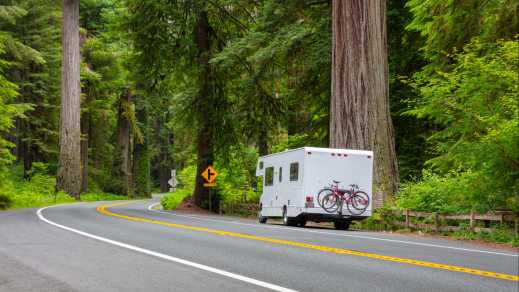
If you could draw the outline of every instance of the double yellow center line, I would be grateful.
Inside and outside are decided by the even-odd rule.
[[[329,253],[351,255],[386,261],[392,262],[403,263],[412,265],[432,268],[470,274],[491,278],[519,282],[519,276],[475,269],[465,267],[442,264],[432,262],[389,256],[346,249],[318,245],[299,242],[247,234],[220,230],[188,225],[179,224],[156,220],[140,217],[130,216],[112,212],[108,208],[129,204],[133,202],[124,202],[110,205],[101,205],[97,207],[97,211],[105,215],[136,222],[140,222],[154,224],[174,228],[182,229],[232,237],[252,240],[288,246],[310,249]]]

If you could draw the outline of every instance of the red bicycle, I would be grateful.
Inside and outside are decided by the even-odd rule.
[[[339,181],[333,181],[333,184],[320,190],[317,199],[320,206],[328,213],[338,213],[342,215],[343,209],[345,204],[350,214],[355,216],[360,215],[365,212],[369,205],[370,199],[368,195],[363,191],[359,190],[359,186],[355,184],[351,184],[349,189],[339,189]]]

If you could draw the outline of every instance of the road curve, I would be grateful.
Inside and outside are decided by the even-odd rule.
[[[208,291],[347,291],[518,291],[519,258],[517,253],[480,247],[455,241],[412,237],[400,235],[312,228],[290,228],[271,224],[261,225],[249,220],[215,216],[177,214],[173,212],[156,211],[149,208],[153,201],[137,201],[120,203],[81,203],[57,206],[42,210],[39,219],[36,210],[0,212],[0,291]]]

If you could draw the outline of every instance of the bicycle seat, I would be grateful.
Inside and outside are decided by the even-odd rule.
[[[351,186],[353,188],[357,188],[358,190],[359,186],[356,184],[351,184],[348,186]]]
[[[341,182],[339,181],[333,180],[333,183],[338,184]]]

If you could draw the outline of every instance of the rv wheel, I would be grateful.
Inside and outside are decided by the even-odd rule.
[[[340,230],[348,230],[350,225],[350,221],[335,221],[334,224],[335,229]]]
[[[285,206],[283,209],[283,221],[284,225],[289,226],[296,226],[297,224],[297,220],[296,222],[295,218],[288,217],[287,213],[287,209]]]
[[[266,223],[268,218],[267,217],[261,216],[261,213],[258,217],[259,223],[264,224]]]

